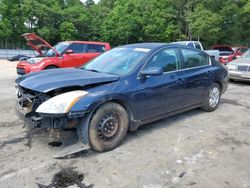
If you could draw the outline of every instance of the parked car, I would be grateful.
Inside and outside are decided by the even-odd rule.
[[[183,45],[199,49],[206,52],[209,56],[210,54],[210,57],[212,57],[217,61],[219,61],[219,51],[217,50],[204,50],[203,45],[202,46],[201,42],[197,41],[180,41],[176,42],[173,42],[173,44],[176,44]]]
[[[238,46],[236,47],[232,47],[233,51],[234,49],[234,54],[235,58],[234,59],[241,57],[248,49],[247,47],[242,46]]]
[[[27,40],[27,44],[39,53],[37,57],[26,59],[28,60],[21,60],[17,65],[17,75],[23,75],[32,72],[37,72],[46,69],[62,68],[71,67],[75,67],[80,66],[104,52],[110,50],[110,46],[109,43],[96,42],[82,41],[73,41],[59,42],[53,47],[43,39],[36,35],[37,34],[29,33],[27,34],[21,35]],[[43,50],[48,49],[47,52]]]
[[[225,65],[234,59],[236,59],[235,55],[234,54],[234,50],[228,45],[214,45],[212,49],[215,50],[219,50],[220,58],[219,57],[219,62],[220,62]]]
[[[242,57],[232,61],[229,63],[227,65],[229,73],[229,77],[231,80],[244,81],[250,81],[250,50],[249,50],[243,54]]]
[[[75,125],[79,138],[83,143],[88,144],[96,151],[107,151],[113,149],[118,146],[127,134],[128,129],[132,131],[137,129],[141,125],[148,123],[195,108],[201,108],[206,111],[213,111],[218,107],[221,95],[225,92],[228,82],[228,71],[219,63],[202,51],[197,49],[173,44],[151,43],[142,43],[122,46],[109,51],[96,58],[81,68],[73,68],[49,70],[26,75],[17,79],[16,82],[18,90],[16,108],[19,115],[21,117],[33,127],[49,128],[56,129],[64,129]]]
[[[8,61],[12,62],[15,61],[25,60],[31,57],[24,55],[16,55],[14,56],[9,58]]]
[[[203,51],[204,51],[204,49],[202,45],[199,41],[179,41],[177,42],[173,42],[173,44],[176,44],[183,45],[199,49]]]

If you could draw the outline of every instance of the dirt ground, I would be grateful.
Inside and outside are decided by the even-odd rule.
[[[47,146],[43,149],[35,146],[40,144],[35,142],[30,148],[28,144],[27,129],[23,127],[23,122],[17,119],[14,111],[15,97],[14,81],[16,77],[15,68],[15,63],[0,60],[0,175],[0,188],[15,187],[38,188],[67,186],[72,187],[132,187],[155,188],[162,187],[200,187],[204,188],[239,187],[250,187],[250,84],[244,83],[230,83],[228,90],[223,96],[219,107],[215,112],[207,113],[197,109],[141,127],[135,132],[129,133],[121,146],[112,151],[104,153],[97,153],[89,150],[61,159],[53,159],[51,150]]]

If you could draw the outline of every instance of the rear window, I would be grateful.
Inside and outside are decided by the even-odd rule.
[[[201,49],[201,45],[200,44],[196,42],[197,43],[193,43],[195,44],[195,48],[202,50]]]
[[[101,53],[106,51],[106,50],[104,45],[90,44],[86,44],[86,53]]]
[[[193,43],[191,42],[190,42],[186,45],[190,47],[195,47]]]
[[[209,56],[206,55],[201,52],[196,51],[188,49],[182,49],[182,52],[185,64],[185,68],[190,68],[202,66],[209,65]]]

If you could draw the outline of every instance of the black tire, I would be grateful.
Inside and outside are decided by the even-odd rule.
[[[50,66],[45,67],[45,70],[51,69],[55,69],[59,67],[53,66],[52,65]]]
[[[111,150],[115,148],[120,144],[127,134],[129,121],[128,119],[128,115],[125,109],[120,105],[116,103],[112,102],[107,102],[98,108],[98,110],[94,113],[90,122],[89,129],[89,139],[91,148],[99,152],[107,151]]]
[[[203,106],[201,107],[203,110],[207,112],[211,112],[217,109],[218,106],[220,102],[220,98],[221,98],[221,89],[220,86],[217,83],[213,83],[209,88],[205,96],[205,99],[204,99]],[[213,96],[214,96],[214,103],[210,102],[211,99],[213,101],[211,98],[212,98],[212,94],[211,93],[214,92],[214,95]],[[218,93],[216,91],[218,91]],[[215,94],[215,92],[217,93]],[[215,97],[216,95],[217,97]],[[216,98],[217,100],[215,100]],[[218,97],[218,99],[217,98]],[[217,95],[218,95],[218,96]],[[211,103],[212,103],[212,104]]]

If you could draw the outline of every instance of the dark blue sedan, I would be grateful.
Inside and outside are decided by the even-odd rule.
[[[64,130],[70,128],[75,128],[81,141],[97,151],[108,151],[118,146],[126,135],[128,130],[134,131],[140,126],[166,117],[199,107],[208,112],[213,111],[218,107],[221,95],[225,92],[228,82],[228,72],[222,65],[210,57],[205,53],[197,49],[172,44],[154,43],[141,43],[121,46],[107,52],[93,60],[81,68],[75,68],[48,70],[37,73],[32,73],[19,78],[16,81],[18,90],[17,94],[18,98],[16,108],[19,115],[34,128],[47,128]]]

